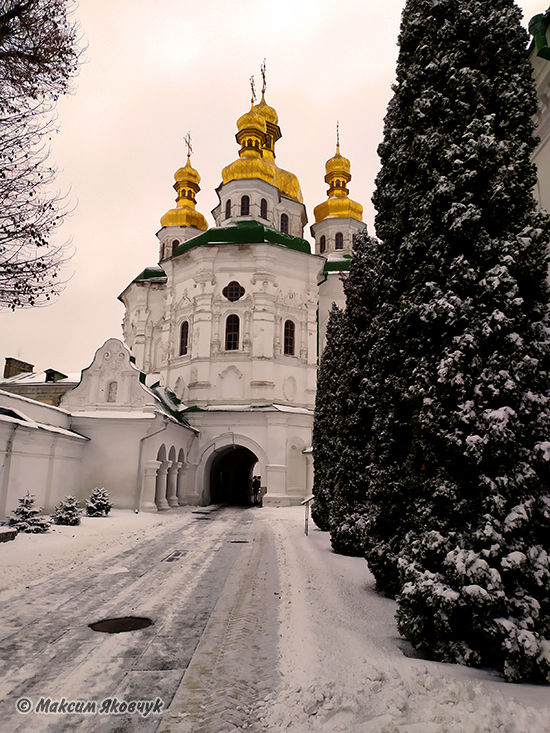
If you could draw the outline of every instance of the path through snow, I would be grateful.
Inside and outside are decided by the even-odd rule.
[[[188,671],[200,669],[210,652],[218,650],[212,660],[208,691],[198,701],[202,711],[197,717],[200,732],[213,725],[222,733],[238,730],[303,733],[319,731],[333,733],[550,733],[550,687],[505,684],[493,672],[428,662],[405,655],[411,651],[398,635],[394,618],[395,603],[374,593],[374,581],[362,559],[343,557],[332,553],[328,535],[310,524],[310,535],[305,537],[303,508],[265,508],[253,511],[254,550],[242,556],[242,582],[231,575],[213,618],[211,644],[206,630]],[[151,515],[114,511],[111,517],[100,520],[85,518],[81,527],[60,527],[45,535],[23,535],[0,546],[0,588],[3,600],[15,597],[21,584],[28,585],[56,570],[88,561],[99,552],[106,557],[128,542],[179,519],[181,512]],[[257,683],[254,705],[240,706],[239,716],[211,716],[217,690],[227,699],[237,693],[233,671],[245,664]],[[158,725],[176,733],[190,730],[176,704],[181,698],[186,676],[175,698],[172,712]],[[278,660],[274,645],[264,645],[260,636],[276,625],[279,616]],[[259,678],[254,666],[266,653],[274,657],[264,682]],[[276,667],[282,681],[271,689],[264,687],[267,680],[277,680]],[[216,621],[225,641],[216,647]],[[233,615],[224,625],[223,602]],[[245,709],[248,716],[246,723],[240,713]],[[263,544],[271,550],[259,552]]]

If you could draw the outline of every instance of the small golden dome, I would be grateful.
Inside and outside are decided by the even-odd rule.
[[[174,175],[175,182],[181,181],[182,182],[186,181],[193,182],[198,186],[201,180],[199,173],[191,166],[190,159],[190,155],[188,155],[187,161],[185,166],[180,168]]]
[[[256,107],[252,104],[250,111],[240,117],[237,122],[237,127],[238,131],[249,129],[258,130],[265,134],[266,128],[266,122],[264,117],[258,112]]]
[[[260,102],[255,106],[255,110],[264,117],[266,121],[274,125],[278,125],[278,116],[276,110],[265,102],[265,94],[262,90],[262,97]]]
[[[336,153],[333,157],[328,160],[325,165],[326,174],[334,172],[341,172],[350,173],[351,165],[350,160],[340,155],[339,144],[337,144]]]

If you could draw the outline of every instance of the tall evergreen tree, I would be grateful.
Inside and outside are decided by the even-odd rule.
[[[369,483],[373,465],[369,447],[372,436],[372,425],[376,395],[376,385],[372,378],[369,355],[372,348],[371,327],[374,311],[376,276],[374,268],[378,244],[376,240],[366,235],[356,237],[349,274],[344,283],[346,303],[341,329],[341,357],[336,398],[338,412],[337,443],[334,457],[333,478],[335,489],[332,496],[330,526],[332,548],[341,554],[363,556],[369,504]]]
[[[532,116],[536,109],[534,86],[526,52],[527,37],[520,25],[521,12],[512,0],[408,0],[402,19],[397,79],[385,122],[384,140],[379,149],[382,164],[374,197],[377,235],[382,239],[377,266],[381,296],[373,325],[372,370],[380,387],[370,449],[375,465],[368,491],[372,505],[366,557],[382,591],[400,590],[399,629],[420,649],[438,659],[498,666],[509,680],[550,678],[550,409],[550,358],[547,273],[550,226],[546,214],[538,212],[532,193],[537,176],[529,157],[534,148]]]
[[[311,510],[313,520],[322,531],[330,530],[330,519],[332,503],[335,491],[335,471],[339,457],[340,411],[338,400],[338,390],[342,365],[342,328],[343,312],[333,303],[328,319],[326,335],[326,344],[321,356],[317,376],[317,387],[312,436],[312,444],[314,459],[314,476],[313,493],[315,498]]]

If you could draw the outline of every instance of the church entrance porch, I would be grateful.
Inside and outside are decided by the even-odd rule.
[[[258,458],[249,448],[233,445],[225,449],[214,457],[210,469],[209,485],[210,491],[210,503],[220,503],[243,506],[252,505],[252,479],[254,466],[258,463]]]

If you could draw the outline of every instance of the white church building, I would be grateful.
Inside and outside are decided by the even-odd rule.
[[[145,269],[118,296],[124,305],[123,341],[110,338],[98,351],[74,388],[64,393],[58,407],[26,398],[47,393],[59,400],[61,382],[39,385],[40,374],[17,374],[0,382],[0,521],[11,512],[28,489],[48,513],[68,493],[84,500],[96,485],[106,486],[116,507],[161,512],[181,505],[248,504],[253,476],[260,476],[264,505],[285,506],[296,504],[311,493],[313,477],[311,441],[318,357],[324,342],[328,315],[333,301],[343,308],[345,301],[340,274],[348,269],[354,237],[365,230],[361,205],[349,198],[350,161],[340,154],[338,140],[335,155],[326,162],[327,199],[316,206],[310,230],[315,246],[303,238],[308,219],[297,177],[276,164],[275,147],[281,136],[277,112],[265,102],[265,87],[261,97],[237,122],[238,158],[222,170],[212,229],[196,208],[201,178],[189,159],[175,174],[176,206],[161,217],[158,264]],[[550,11],[532,20],[533,43],[529,52],[536,82],[539,106],[536,118],[540,143],[532,158],[538,167],[537,197],[542,207],[550,210],[550,52]],[[45,373],[46,383],[65,376],[49,369]]]
[[[344,302],[340,271],[348,268],[354,235],[365,230],[361,206],[349,198],[350,162],[337,151],[327,164],[328,199],[315,209],[315,253],[303,236],[308,219],[297,177],[276,164],[275,149],[281,134],[276,111],[266,103],[263,98],[237,121],[238,158],[222,170],[222,182],[216,190],[219,202],[212,212],[216,226],[209,229],[203,216],[195,209],[200,177],[189,161],[175,173],[176,207],[161,217],[159,265],[140,274],[119,296],[127,309],[123,324],[124,341],[134,354],[137,368],[174,394],[181,416],[198,431],[193,452],[195,459],[187,467],[185,486],[179,498],[182,503],[247,503],[252,475],[260,475],[264,505],[289,505],[301,502],[312,488],[311,437],[319,346],[332,301]]]
[[[345,304],[340,274],[348,269],[354,237],[367,229],[362,220],[362,206],[349,198],[350,161],[340,154],[339,143],[326,165],[327,199],[314,209],[314,250],[303,234],[308,220],[297,176],[277,166],[274,150],[281,134],[276,110],[267,104],[263,95],[237,122],[238,158],[222,170],[212,229],[195,206],[201,178],[189,159],[175,174],[176,205],[160,219],[158,264],[144,270],[118,296],[124,305],[123,342],[112,338],[101,347],[76,388],[63,394],[59,408],[40,406],[40,424],[45,426],[44,409],[50,409],[68,434],[56,438],[56,449],[46,447],[33,463],[33,492],[48,511],[68,492],[84,499],[98,483],[108,488],[116,507],[164,511],[180,505],[247,504],[250,500],[252,476],[259,476],[264,505],[287,506],[299,503],[311,493],[313,477],[311,441],[318,357],[332,303]],[[30,483],[25,471],[23,435],[31,420],[38,424],[30,400],[11,394],[4,422],[0,413],[0,441],[4,438],[10,468],[0,487],[0,512],[13,508]],[[65,463],[76,487],[61,480]],[[12,390],[18,376],[4,383]],[[81,439],[73,447],[71,432]]]

